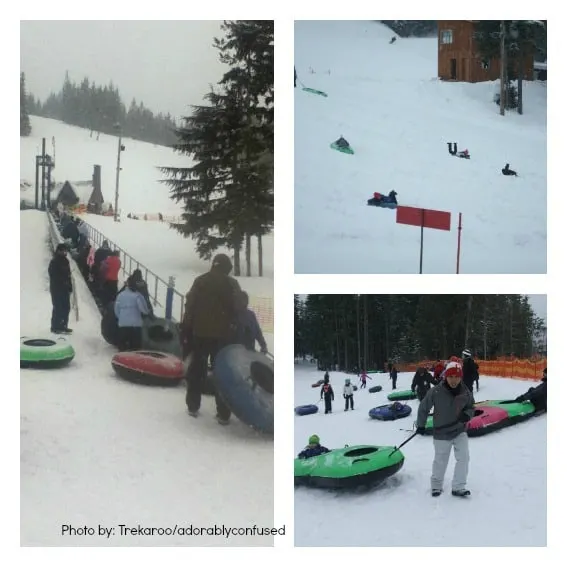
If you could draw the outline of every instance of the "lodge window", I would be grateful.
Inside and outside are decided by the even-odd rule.
[[[452,44],[453,42],[453,34],[452,30],[445,30],[441,31],[441,43],[444,44]]]

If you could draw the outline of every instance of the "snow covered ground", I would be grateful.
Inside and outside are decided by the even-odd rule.
[[[423,273],[454,273],[456,263],[458,212],[463,214],[461,273],[546,273],[547,208],[546,153],[546,84],[524,82],[524,116],[511,111],[503,118],[492,100],[499,83],[452,83],[437,80],[437,39],[400,38],[392,45],[387,44],[394,33],[381,24],[369,21],[296,21],[295,26],[295,62],[299,80],[306,86],[327,92],[328,99],[302,91],[299,81],[295,94],[295,273],[418,273],[420,228],[395,223],[396,211],[366,206],[374,191],[386,193],[395,188],[399,204],[448,211],[452,214],[451,231],[425,230]],[[328,145],[343,134],[356,152],[351,156],[331,150]],[[460,150],[469,149],[470,161],[448,155],[447,142],[457,142]],[[500,171],[508,161],[519,177],[504,177]]]
[[[163,389],[138,386],[119,380],[109,363],[114,351],[100,336],[100,315],[83,280],[78,280],[77,291],[80,307],[80,321],[69,321],[75,331],[69,339],[76,351],[76,357],[68,368],[48,371],[20,370],[21,470],[21,546],[197,546],[201,545],[258,546],[273,545],[273,537],[247,536],[122,536],[119,525],[164,528],[212,527],[241,528],[274,525],[273,441],[256,433],[233,417],[230,427],[220,427],[215,420],[214,400],[203,397],[203,415],[197,421],[187,416],[183,388]],[[47,277],[47,267],[50,257],[45,213],[24,210],[20,215],[20,277],[21,283],[20,336],[48,336],[51,308]],[[71,537],[61,535],[62,525],[112,528],[116,530],[110,538],[98,536]]]
[[[336,493],[303,487],[295,488],[295,545],[300,546],[362,546],[371,547],[404,546],[442,547],[547,546],[547,416],[543,415],[486,436],[470,439],[470,469],[468,486],[472,493],[470,500],[464,501],[452,497],[449,491],[454,462],[451,456],[445,482],[446,493],[434,500],[430,495],[430,477],[433,458],[433,443],[430,437],[417,436],[404,447],[405,462],[401,470],[372,491],[363,493]],[[363,389],[354,394],[354,412],[344,412],[342,389],[346,374],[331,371],[330,378],[336,395],[332,415],[320,413],[295,418],[295,454],[304,448],[310,435],[317,433],[323,445],[330,448],[359,444],[398,446],[409,436],[415,420],[418,401],[408,401],[413,411],[409,417],[391,422],[382,422],[368,418],[368,410],[386,403],[392,386],[386,374],[374,375],[368,386],[383,385],[382,392],[371,394]],[[480,377],[480,391],[474,395],[477,401],[515,397],[526,390],[532,383],[498,378]],[[322,377],[314,364],[296,364],[295,379],[295,405],[318,403],[319,391],[310,385]],[[398,390],[409,389],[413,374],[401,373],[398,377]],[[355,384],[357,376],[349,376]]]

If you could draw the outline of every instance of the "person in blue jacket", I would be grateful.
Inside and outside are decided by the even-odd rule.
[[[309,437],[309,442],[305,449],[298,454],[298,459],[305,459],[321,455],[322,454],[330,452],[330,450],[320,444],[320,439],[318,435],[314,434]]]
[[[240,339],[241,344],[248,350],[254,351],[256,342],[260,345],[261,352],[265,354],[268,352],[267,345],[263,335],[255,313],[252,309],[248,308],[249,301],[249,297],[247,293],[243,291],[240,293],[241,305],[238,315],[238,323]]]
[[[142,315],[149,315],[149,310],[146,301],[143,296],[138,290],[135,281],[128,279],[128,287],[117,296],[114,306],[114,312],[118,321],[118,347],[120,351],[129,350],[136,350],[141,348],[142,338]]]

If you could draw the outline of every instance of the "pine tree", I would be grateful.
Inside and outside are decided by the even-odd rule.
[[[27,108],[27,98],[25,86],[25,74],[21,71],[20,80],[20,135],[25,137],[31,135],[31,125],[29,116]]]

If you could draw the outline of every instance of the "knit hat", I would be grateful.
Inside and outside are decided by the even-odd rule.
[[[212,267],[215,268],[228,275],[232,270],[233,266],[231,260],[226,254],[220,253],[213,258]]]
[[[320,439],[318,435],[314,434],[309,437],[309,442],[310,446],[311,444],[316,445],[320,443]]]
[[[350,378],[346,378],[345,381],[346,384],[349,384],[350,382]]]
[[[462,352],[463,357],[470,357],[472,356],[470,350],[468,349],[464,349]]]
[[[452,361],[450,361],[447,366],[445,370],[444,376],[445,378],[450,377],[458,377],[462,378],[463,376],[462,367],[460,363]]]

